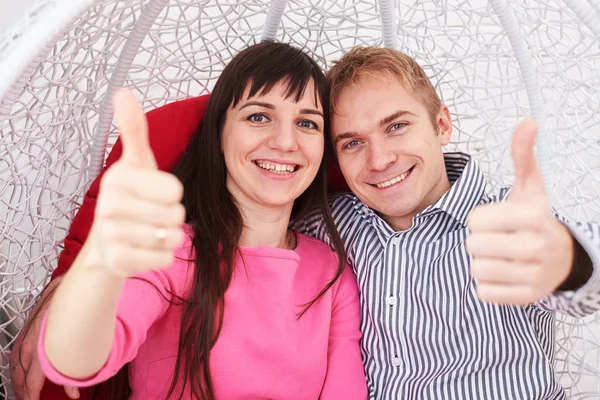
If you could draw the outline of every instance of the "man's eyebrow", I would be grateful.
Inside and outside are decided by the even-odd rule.
[[[358,134],[354,132],[346,132],[336,136],[334,140],[334,146],[335,144],[336,146],[339,141],[351,138],[358,136]]]
[[[379,123],[380,126],[385,125],[387,125],[393,121],[398,118],[408,116],[413,117],[417,117],[419,116],[409,111],[401,110],[399,110],[383,118]]]
[[[418,115],[412,112],[404,110],[399,110],[383,118],[379,123],[380,127],[381,126],[387,125],[398,118],[407,116],[414,117],[418,117]],[[334,144],[336,144],[340,141],[346,139],[357,137],[359,135],[355,132],[346,132],[336,136],[334,140]]]

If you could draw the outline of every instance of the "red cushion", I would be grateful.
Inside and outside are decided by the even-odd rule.
[[[148,122],[150,145],[154,153],[159,169],[164,170],[171,170],[184,150],[190,138],[204,114],[209,96],[205,95],[200,97],[193,98],[169,104],[151,111],[146,114]],[[81,206],[74,218],[64,242],[64,249],[59,258],[57,267],[52,275],[52,279],[62,275],[69,269],[86,239],[92,223],[101,179],[105,170],[121,157],[122,147],[120,139],[118,139],[111,151],[106,161],[106,165],[99,176],[95,179],[85,195]],[[347,191],[348,187],[333,159],[330,168],[329,187],[332,192]],[[42,400],[69,400],[62,388],[46,381],[41,397]],[[88,398],[87,392],[81,390],[81,400]]]

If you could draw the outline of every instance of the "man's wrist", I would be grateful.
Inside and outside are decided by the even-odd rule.
[[[581,244],[576,239],[571,236],[573,250],[573,254],[571,266],[569,274],[565,280],[557,289],[559,291],[574,291],[580,288],[588,282],[593,273],[593,264],[591,259]]]

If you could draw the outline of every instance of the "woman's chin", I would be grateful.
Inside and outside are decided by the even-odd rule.
[[[247,179],[244,185],[237,185],[232,181],[228,181],[228,187],[230,191],[236,199],[239,205],[244,206],[248,202],[253,203],[258,206],[279,209],[291,209],[294,203],[308,187],[304,188],[298,187],[299,185],[295,184],[291,185],[286,182],[277,182],[274,184],[265,185],[263,182]]]
[[[285,195],[278,196],[274,194],[269,194],[269,197],[263,196],[257,200],[261,203],[268,207],[276,209],[283,209],[287,208],[291,209],[297,197],[290,197],[289,194]]]

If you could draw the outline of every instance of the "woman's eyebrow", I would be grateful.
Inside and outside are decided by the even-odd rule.
[[[318,110],[314,109],[302,109],[299,111],[303,114],[312,114],[322,116],[320,117],[324,118],[324,116],[322,112]]]
[[[272,104],[264,102],[254,101],[249,101],[239,108],[240,110],[246,107],[255,105],[258,106],[270,109],[275,109],[275,106]]]
[[[276,107],[272,104],[264,102],[254,101],[248,101],[238,109],[241,110],[246,107],[253,106],[258,106],[270,109],[275,109]],[[318,115],[324,118],[324,114],[320,111],[316,109],[302,109],[299,111],[303,114],[311,114]]]

